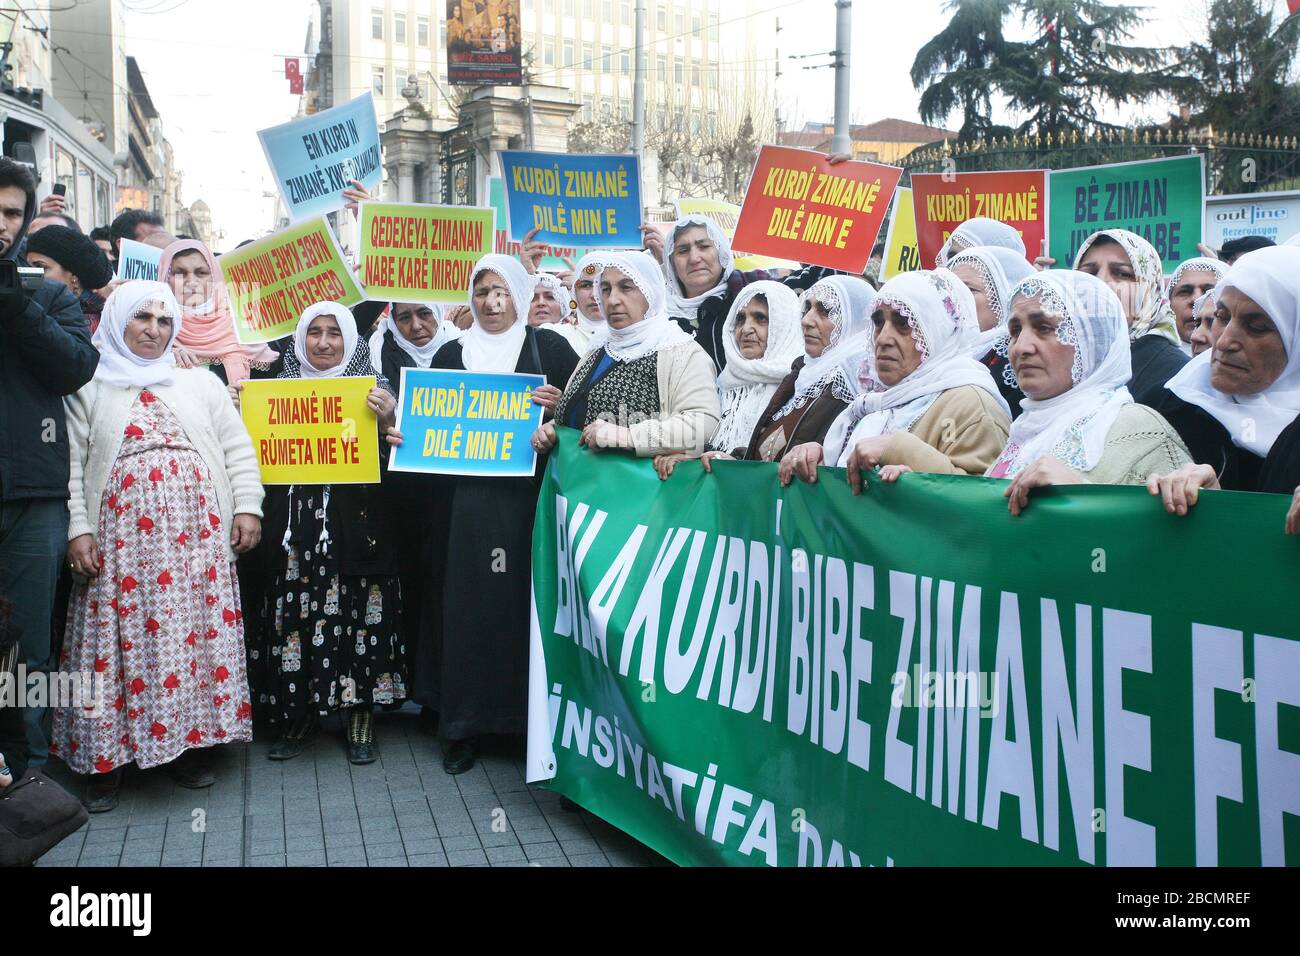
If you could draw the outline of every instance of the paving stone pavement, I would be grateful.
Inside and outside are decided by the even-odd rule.
[[[177,787],[163,769],[127,770],[116,810],[92,815],[88,824],[38,860],[37,866],[117,867],[122,866],[398,866],[654,866],[671,864],[634,839],[587,812],[562,810],[558,795],[525,784],[522,740],[491,739],[473,770],[454,777],[443,772],[441,744],[417,728],[418,708],[408,704],[401,712],[376,712],[375,726],[380,760],[364,767],[348,764],[341,729],[324,730],[301,756],[281,763],[266,759],[271,737],[211,750],[216,784],[202,791]],[[78,784],[64,765],[53,759],[46,771],[79,795]]]

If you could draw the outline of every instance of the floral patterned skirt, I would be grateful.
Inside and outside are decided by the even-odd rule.
[[[270,716],[291,722],[313,711],[320,715],[359,705],[393,703],[407,698],[407,660],[400,624],[400,587],[397,577],[342,575],[327,540],[309,548],[289,547],[285,567],[267,596],[266,619],[270,621],[267,701]],[[311,516],[315,503],[308,500],[304,512]]]

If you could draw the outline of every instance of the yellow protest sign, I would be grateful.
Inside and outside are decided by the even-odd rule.
[[[903,273],[920,269],[920,264],[915,217],[911,188],[901,187],[895,193],[885,247],[885,251],[881,272],[882,281]]]
[[[376,417],[366,403],[367,394],[377,385],[375,376],[308,379],[271,379],[246,381],[240,397],[241,413],[256,452],[263,484],[321,484],[378,483],[380,476]]]
[[[675,201],[677,218],[695,215],[703,216],[718,225],[728,239],[733,237],[741,207],[721,200],[709,199],[682,198]],[[733,251],[733,265],[740,271],[763,269],[800,270],[803,264],[794,261],[767,256],[743,254]]]

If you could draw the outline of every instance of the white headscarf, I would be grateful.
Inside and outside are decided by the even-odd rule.
[[[598,252],[591,252],[580,259],[576,267],[573,280],[575,285],[580,281],[591,281],[595,288],[599,286],[604,256]],[[571,308],[579,328],[591,335],[604,328],[603,320],[590,318],[582,311],[578,303],[575,290],[571,304]]]
[[[983,217],[976,217],[965,221],[956,227],[940,250],[936,258],[936,267],[946,267],[951,256],[966,249],[979,246],[995,246],[1009,249],[1023,259],[1027,257],[1023,240],[1018,231],[1012,226],[994,219]]]
[[[949,258],[947,268],[952,271],[960,265],[970,265],[982,276],[986,300],[996,319],[995,325],[990,329],[977,332],[970,355],[980,360],[990,352],[998,340],[1005,337],[1005,328],[1010,312],[1011,291],[1015,284],[1033,274],[1035,270],[1022,255],[1000,246],[980,246],[963,250]]]
[[[576,309],[571,292],[554,273],[538,272],[532,276],[534,296],[540,287],[545,287],[561,307],[561,312],[558,323],[573,322]]]
[[[1126,385],[1132,374],[1128,328],[1122,303],[1106,283],[1086,273],[1058,270],[1039,272],[1015,285],[1011,299],[1039,296],[1044,312],[1061,317],[1057,338],[1074,349],[1071,373],[1072,388],[1047,400],[1024,399],[1021,414],[1011,425],[1008,443],[987,474],[994,477],[1012,477],[1041,456],[1052,455],[1077,471],[1087,472],[1096,467],[1104,450],[1106,437],[1122,408],[1133,402]]]
[[[1221,280],[1227,272],[1228,266],[1223,261],[1208,257],[1198,256],[1183,261],[1175,269],[1168,283],[1168,290],[1171,296],[1183,273],[1190,271],[1205,271],[1213,273],[1217,280]]]
[[[382,363],[382,351],[385,332],[391,331],[395,344],[414,360],[417,368],[426,369],[430,367],[434,356],[443,345],[462,336],[462,332],[444,319],[441,307],[435,303],[412,303],[432,310],[437,329],[429,342],[422,346],[417,346],[405,337],[393,319],[393,311],[398,303],[390,303],[378,322],[375,330],[369,338],[369,350],[372,364],[376,374],[383,374]]]
[[[876,293],[866,281],[854,276],[832,275],[819,280],[804,295],[804,301],[822,304],[832,324],[830,341],[817,358],[806,355],[795,381],[794,394],[773,417],[782,418],[809,398],[829,388],[836,397],[846,403],[851,402],[860,390],[858,371],[870,322],[869,318]]]
[[[1156,250],[1147,240],[1129,230],[1111,229],[1092,234],[1084,242],[1077,253],[1073,268],[1077,271],[1087,252],[1101,237],[1106,237],[1118,243],[1127,256],[1134,271],[1137,286],[1135,306],[1136,316],[1130,330],[1130,340],[1135,341],[1145,335],[1152,334],[1166,338],[1173,344],[1181,346],[1174,316],[1165,299],[1161,283],[1163,269],[1162,262]]]
[[[1261,457],[1266,456],[1279,435],[1300,413],[1300,249],[1288,246],[1274,246],[1251,251],[1237,259],[1213,292],[1217,301],[1224,289],[1231,288],[1257,302],[1278,329],[1286,356],[1286,363],[1278,379],[1261,393],[1248,396],[1231,396],[1214,389],[1210,382],[1213,348],[1190,360],[1167,384],[1168,389],[1185,401],[1203,408],[1226,428],[1234,444]]]
[[[748,446],[753,430],[779,384],[789,373],[792,363],[803,351],[799,295],[782,283],[764,280],[752,283],[742,289],[733,302],[722,330],[722,340],[727,363],[717,380],[722,416],[710,444],[715,448],[725,451]],[[744,357],[735,341],[735,328],[739,313],[757,295],[767,300],[768,328],[766,347],[762,356],[752,359]]]
[[[462,337],[462,360],[466,370],[482,372],[511,373],[515,371],[526,336],[528,310],[532,299],[533,283],[523,266],[514,258],[498,254],[489,254],[481,258],[474,268],[469,281],[470,309],[475,321]],[[488,333],[480,323],[473,290],[480,274],[486,271],[499,275],[506,285],[515,311],[516,320],[510,327],[498,333]]]
[[[699,307],[704,301],[725,291],[729,278],[735,270],[730,242],[715,222],[700,215],[690,215],[678,219],[665,238],[662,270],[667,286],[667,313],[670,317],[697,320]],[[718,283],[700,295],[688,297],[674,269],[672,251],[681,231],[694,226],[704,226],[710,238],[716,246],[722,271]]]
[[[300,318],[294,333],[294,352],[300,367],[300,376],[306,378],[331,378],[344,376],[356,350],[359,339],[355,319],[349,309],[335,302],[319,302],[308,308]],[[326,314],[335,318],[343,338],[344,345],[342,357],[337,364],[326,370],[316,369],[308,359],[306,340],[308,329],[313,319]]]
[[[633,251],[611,251],[603,255],[604,269],[614,268],[629,277],[647,300],[648,310],[643,319],[621,329],[609,327],[600,281],[596,285],[596,293],[601,315],[607,322],[607,333],[600,343],[593,342],[591,348],[603,346],[608,354],[617,361],[630,362],[662,349],[693,341],[677,324],[669,319],[666,304],[667,293],[663,273],[658,264],[648,253]]]
[[[872,312],[884,305],[905,316],[922,360],[916,369],[891,387],[878,380],[874,335],[868,334],[860,378],[865,389],[833,423],[825,438],[826,459],[843,468],[855,443],[865,439],[908,430],[926,413],[941,394],[950,389],[968,385],[983,389],[996,401],[1010,420],[1010,412],[987,368],[968,355],[975,335],[974,301],[968,289],[948,270],[908,272],[890,279],[877,293]]]
[[[94,374],[95,379],[108,385],[145,388],[156,385],[170,385],[174,377],[173,347],[182,326],[182,311],[170,287],[162,282],[140,280],[125,283],[110,294],[103,307],[101,319],[92,341],[100,353],[100,359]],[[143,305],[155,302],[161,303],[166,313],[172,320],[172,333],[162,353],[155,359],[146,359],[131,352],[124,339],[125,326]]]

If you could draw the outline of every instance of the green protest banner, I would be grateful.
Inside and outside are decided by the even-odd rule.
[[[1049,175],[1049,216],[1048,249],[1045,254],[1056,259],[1055,268],[1071,268],[1079,248],[1090,234],[1105,229],[1117,228],[1131,231],[1148,239],[1162,259],[1164,274],[1169,275],[1181,260],[1197,255],[1197,244],[1201,242],[1204,223],[1204,174],[1201,154],[1051,171]],[[1038,250],[1029,249],[1032,258]]]
[[[360,277],[368,299],[385,301],[466,302],[469,278],[480,257],[492,252],[495,217],[492,208],[367,202],[360,204]]]
[[[333,301],[349,307],[365,298],[325,218],[319,217],[307,220],[221,256],[218,260],[228,295],[237,338],[243,345],[271,341],[293,333],[300,316],[309,306],[321,301]]]
[[[577,433],[563,428],[542,487],[534,534],[528,773],[681,865],[1294,865],[1300,861],[1300,622],[1295,612],[1300,548],[1284,531],[1285,497],[1210,491],[1187,517],[1170,516],[1143,488],[1096,486],[1045,489],[1018,519],[1008,514],[1001,480],[907,473],[893,486],[872,478],[860,498],[851,495],[840,469],[822,469],[818,483],[779,488],[774,464],[744,462],[683,463],[662,483],[647,460],[578,448]]]

